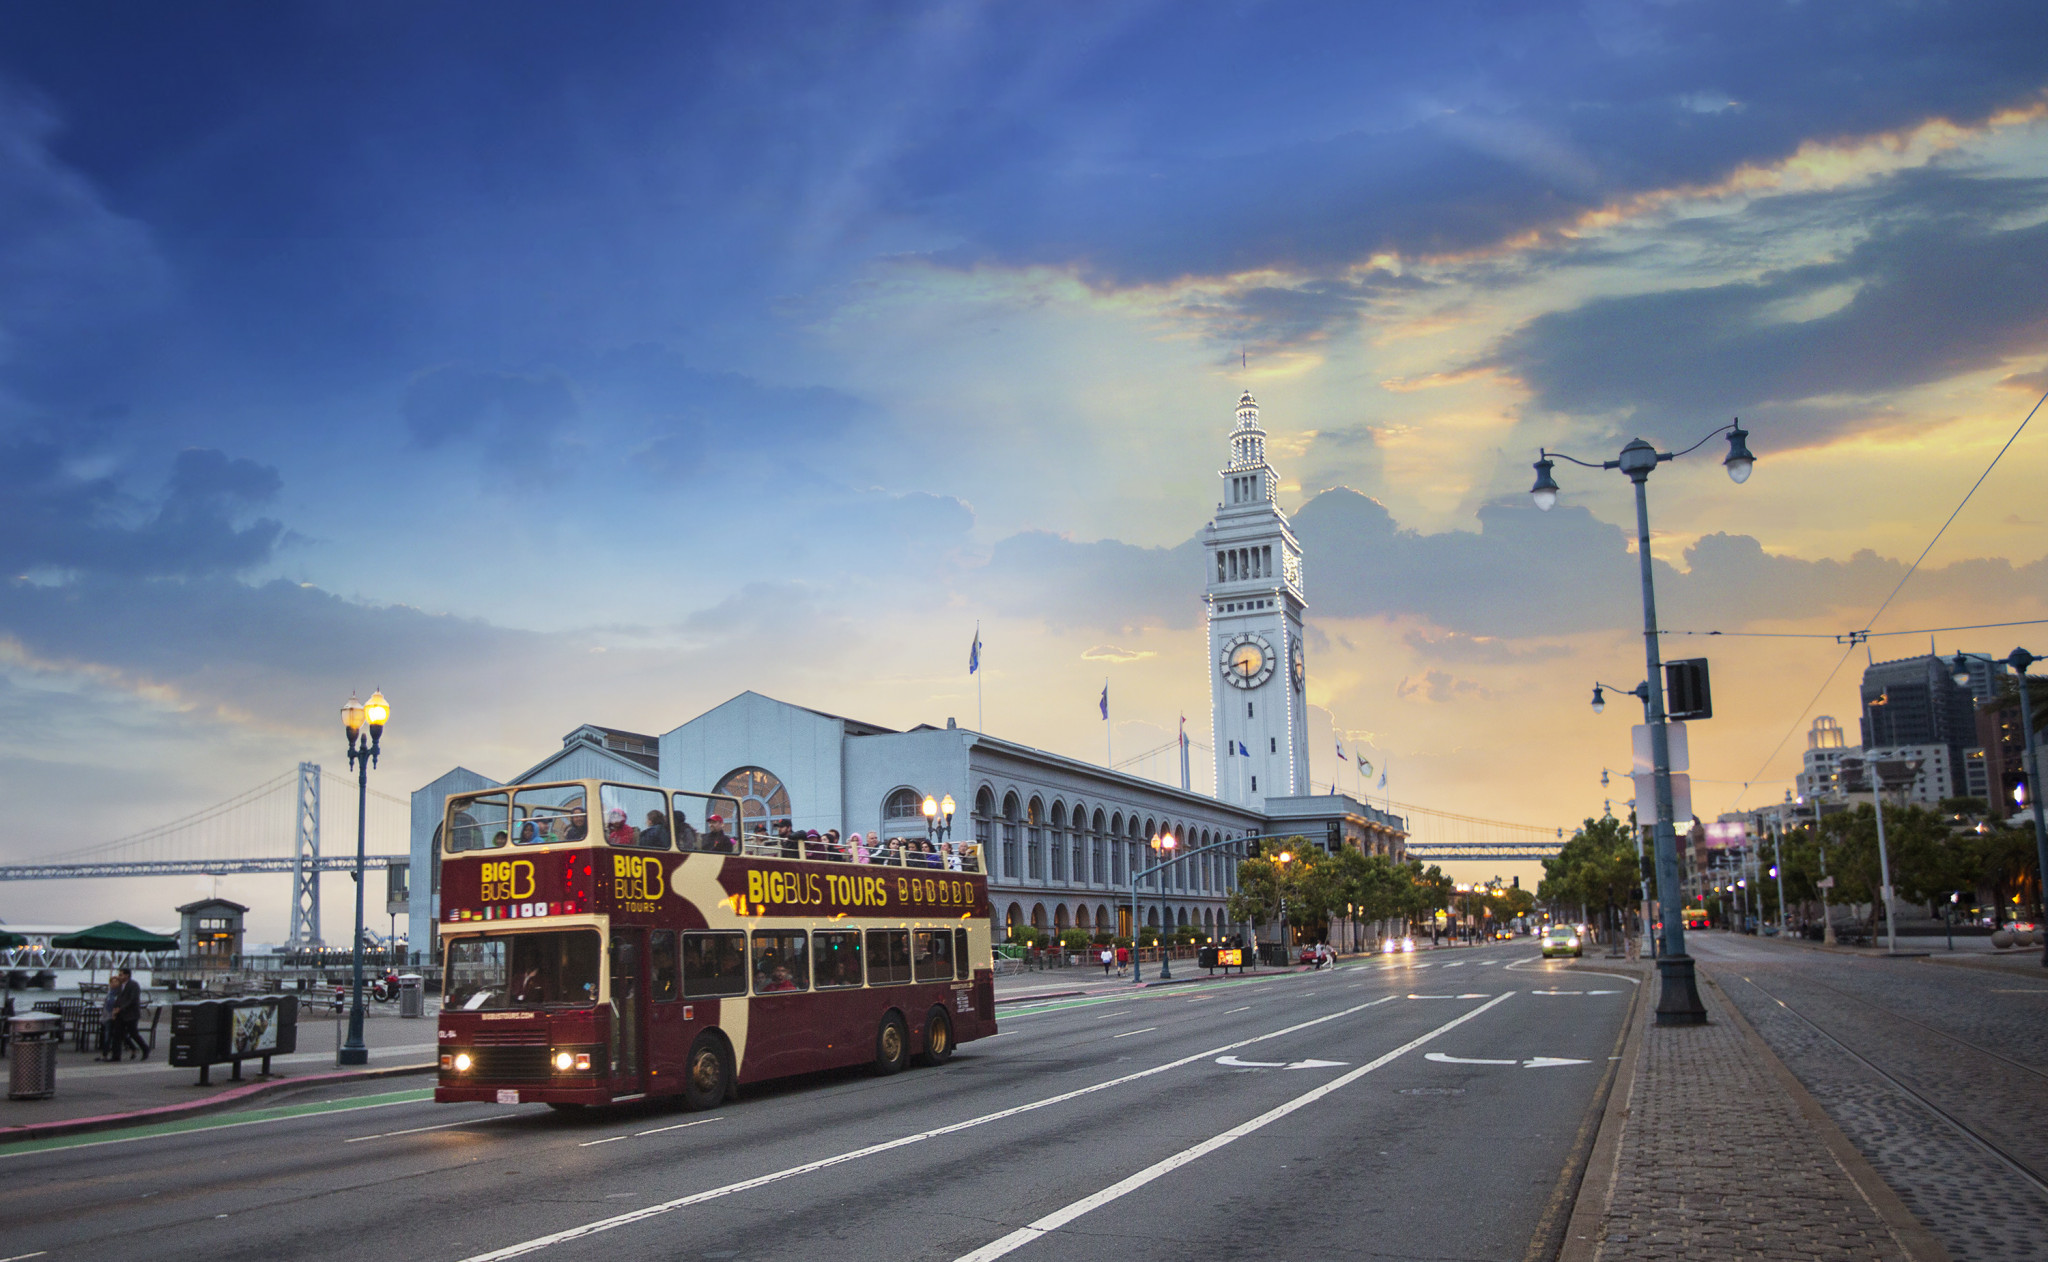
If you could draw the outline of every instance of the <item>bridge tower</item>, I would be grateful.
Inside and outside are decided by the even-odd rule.
[[[298,785],[296,799],[296,852],[294,872],[294,891],[289,940],[293,946],[322,946],[320,923],[320,798],[321,768],[316,764],[302,761],[298,768]]]

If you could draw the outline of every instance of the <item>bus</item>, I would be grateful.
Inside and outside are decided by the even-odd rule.
[[[450,797],[440,832],[440,926],[444,978],[436,1101],[539,1102],[566,1109],[677,1095],[691,1109],[715,1108],[747,1083],[866,1063],[889,1075],[913,1059],[932,1066],[948,1060],[957,1044],[996,1034],[987,879],[979,845],[900,840],[852,853],[759,816],[762,804],[730,798],[593,779],[507,786]]]
[[[1709,915],[1706,908],[1684,908],[1682,912],[1684,926],[1688,931],[1699,930],[1706,930],[1709,926]]]

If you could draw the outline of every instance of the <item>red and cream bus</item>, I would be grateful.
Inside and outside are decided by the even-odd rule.
[[[716,1107],[742,1084],[841,1066],[868,1064],[892,1074],[912,1058],[943,1063],[958,1043],[995,1034],[989,906],[982,854],[973,843],[849,852],[828,843],[768,833],[731,798],[587,780],[509,786],[450,798],[441,831],[440,927],[445,987],[439,1022],[438,1101],[542,1102],[568,1108],[674,1095],[696,1109]]]

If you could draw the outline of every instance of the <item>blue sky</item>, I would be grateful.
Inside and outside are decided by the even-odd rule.
[[[457,762],[505,775],[587,720],[659,732],[746,687],[896,725],[973,714],[964,646],[983,623],[991,730],[1084,757],[1102,748],[1093,695],[1111,675],[1122,749],[1158,744],[1182,711],[1207,724],[1195,533],[1209,514],[1236,392],[1257,393],[1309,554],[1314,722],[1393,761],[1398,797],[1501,818],[1565,824],[1599,808],[1598,769],[1626,758],[1624,723],[1585,711],[1587,684],[1640,677],[1625,483],[1574,470],[1560,511],[1538,518],[1524,496],[1538,443],[1604,457],[1637,432],[1668,447],[1742,414],[1762,463],[1739,490],[1708,460],[1659,472],[1655,521],[1668,625],[1836,632],[1862,623],[2048,382],[2048,16],[2036,4],[1671,3],[1572,4],[604,5],[17,6],[0,17],[0,467],[14,509],[1,524],[0,784],[35,827],[0,844],[14,858],[51,853],[198,808],[309,757],[336,763],[332,713],[351,688],[385,687],[398,709],[383,785],[401,793]],[[2030,429],[1885,617],[1894,629],[2043,617],[2042,448]],[[1776,796],[1803,740],[1767,759],[1841,654],[1808,641],[1718,642],[1715,728],[1693,735],[1703,797]],[[1854,715],[1852,661],[1815,708]],[[80,917],[107,892],[35,892]],[[25,920],[19,888],[0,891],[0,918]]]

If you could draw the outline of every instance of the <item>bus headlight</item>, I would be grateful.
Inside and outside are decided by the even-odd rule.
[[[572,1053],[566,1050],[557,1052],[553,1058],[554,1068],[559,1072],[570,1072],[574,1065],[574,1057]]]
[[[456,1052],[452,1058],[452,1068],[459,1073],[468,1073],[473,1066],[473,1056],[467,1052]]]

